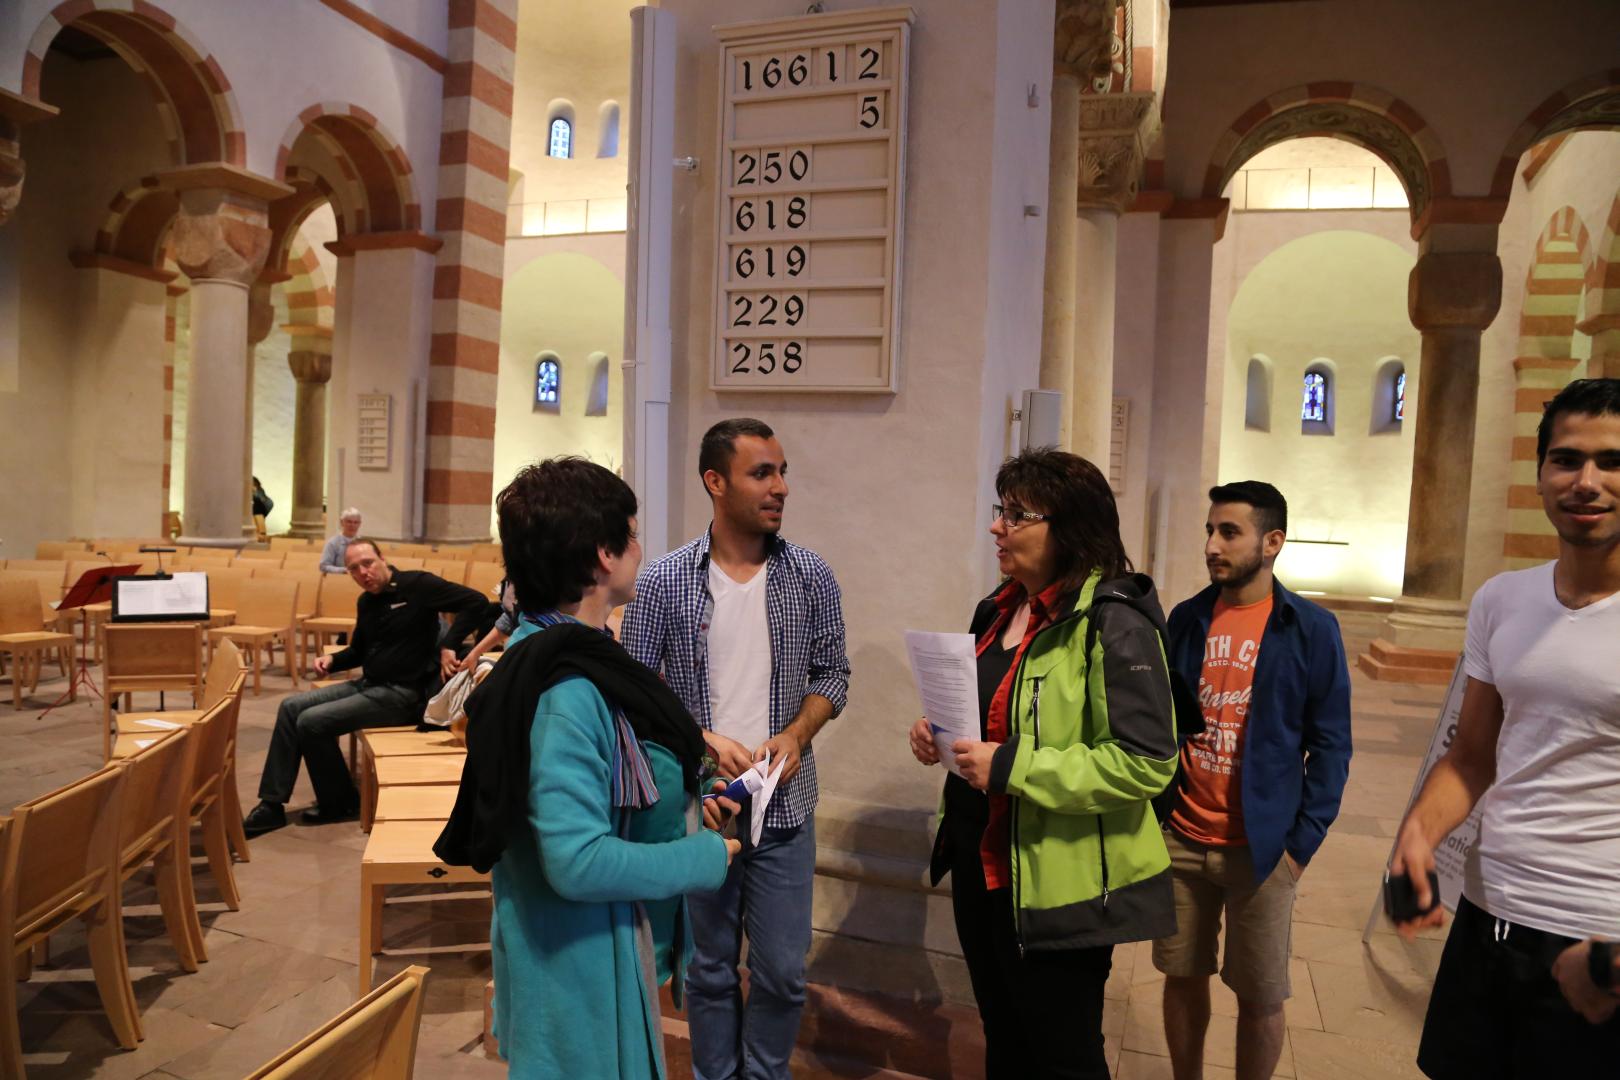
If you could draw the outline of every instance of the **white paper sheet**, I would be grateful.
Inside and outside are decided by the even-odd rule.
[[[978,740],[980,736],[976,651],[973,636],[965,633],[939,633],[908,630],[905,635],[907,649],[925,715],[930,723],[941,762],[952,772],[960,775],[951,746],[959,739]]]
[[[121,618],[195,615],[206,617],[208,613],[206,573],[201,572],[180,572],[167,579],[143,580],[117,579],[113,585],[118,591],[118,609]]]
[[[138,721],[141,726],[156,729],[179,729],[182,725],[176,722],[151,718]]]

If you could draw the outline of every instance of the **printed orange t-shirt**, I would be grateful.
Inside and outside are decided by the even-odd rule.
[[[1259,648],[1274,603],[1271,595],[1258,602],[1237,607],[1218,600],[1213,613],[1197,692],[1205,720],[1206,732],[1187,741],[1181,753],[1182,784],[1169,821],[1179,832],[1198,843],[1216,846],[1247,845],[1241,798],[1241,770],[1244,727],[1247,721]]]

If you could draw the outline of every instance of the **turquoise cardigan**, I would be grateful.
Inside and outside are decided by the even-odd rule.
[[[614,719],[602,696],[588,680],[571,676],[541,695],[530,735],[530,792],[527,826],[514,829],[505,852],[493,870],[492,962],[495,987],[494,1030],[512,1079],[569,1077],[578,1080],[664,1078],[657,986],[681,970],[691,947],[682,895],[720,888],[727,870],[724,840],[716,833],[696,827],[695,802],[682,788],[677,760],[659,745],[646,744],[661,798],[652,808],[634,812],[611,806],[611,771],[615,741]],[[510,640],[513,644],[534,629],[526,622]]]

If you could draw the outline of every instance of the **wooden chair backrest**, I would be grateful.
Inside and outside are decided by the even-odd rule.
[[[260,563],[267,563],[279,567],[284,557],[284,552],[274,549],[267,550],[257,549],[243,549],[238,553],[234,564],[243,564],[256,565]]]
[[[498,599],[494,592],[505,577],[504,567],[499,563],[473,562],[468,565],[467,574],[464,584],[488,597],[492,600]]]
[[[43,629],[42,606],[42,594],[39,582],[25,572],[0,571],[0,634],[37,632]]]
[[[322,576],[315,567],[305,569],[277,568],[254,568],[253,579],[281,580],[294,582],[298,587],[296,606],[296,613],[300,618],[314,615],[317,608]]]
[[[189,554],[188,559],[194,563],[203,563],[229,565],[233,558],[233,553],[228,549],[221,549],[201,547],[194,547]]]
[[[5,569],[16,571],[54,571],[61,577],[65,577],[67,560],[63,559],[20,559],[8,559],[5,564]]]
[[[412,965],[369,993],[349,1008],[249,1076],[246,1080],[410,1080],[413,1074],[417,1040],[424,1001],[423,983],[429,969]]]
[[[385,557],[385,561],[397,569],[422,569],[425,561],[423,558],[414,556],[396,556],[391,552]]]
[[[465,562],[472,560],[474,552],[473,547],[469,545],[442,545],[435,550],[435,558]]]
[[[290,551],[302,551],[311,547],[316,542],[307,538],[283,536],[270,537],[269,544],[271,550]]]
[[[99,558],[91,559],[74,558],[67,561],[64,582],[66,587],[70,587],[77,582],[84,573],[93,570],[104,569],[109,565],[107,561]]]
[[[318,616],[332,618],[356,618],[356,602],[364,590],[347,574],[323,574],[317,605]]]
[[[155,734],[151,744],[119,762],[127,771],[119,824],[120,832],[119,844],[121,865],[126,873],[148,861],[172,834],[176,817],[190,807],[183,800],[186,780],[190,773],[189,753],[191,746],[189,729],[183,728]]]
[[[250,580],[252,575],[251,569],[229,567],[216,564],[209,564],[204,568],[208,579],[209,603],[212,608],[233,610],[237,608],[241,586],[246,581]],[[237,621],[243,621],[239,616]]]
[[[473,545],[471,558],[476,561],[485,561],[502,562],[503,558],[502,545],[494,542],[482,542]]]
[[[113,681],[125,676],[192,675],[200,680],[202,676],[202,627],[195,623],[109,623],[105,628],[105,677]]]
[[[463,585],[467,570],[468,563],[460,561],[438,560],[424,560],[423,569],[436,575],[447,581]]]
[[[121,767],[111,764],[71,784],[14,808],[0,896],[0,925],[10,926],[14,947],[40,939],[52,929],[90,907],[116,888],[120,813],[125,774]]]
[[[314,550],[294,550],[286,552],[282,566],[289,570],[313,570],[318,571],[322,552]]]
[[[229,694],[208,708],[200,718],[190,726],[193,743],[189,812],[195,816],[217,795],[227,770],[231,743],[233,710],[239,707],[241,693]]]
[[[389,545],[388,549],[390,557],[396,554],[405,557],[427,558],[433,556],[433,549],[431,544],[427,544],[407,542],[398,542]]]
[[[83,541],[40,541],[36,546],[35,558],[45,560],[70,560],[89,550],[88,544]]]
[[[210,708],[230,692],[233,685],[239,688],[246,678],[246,674],[239,649],[229,639],[222,639],[214,645],[204,681],[202,708]]]
[[[244,625],[279,628],[290,626],[295,622],[298,587],[297,581],[283,581],[254,578],[241,583],[236,609],[238,625]]]

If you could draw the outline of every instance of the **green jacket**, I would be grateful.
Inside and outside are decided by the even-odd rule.
[[[1013,895],[1020,945],[1031,950],[1081,948],[1169,936],[1176,928],[1168,853],[1150,801],[1173,780],[1178,756],[1169,672],[1163,646],[1164,616],[1149,577],[1132,575],[1104,582],[1094,573],[1053,622],[1035,635],[1017,666],[1009,707],[1009,737],[992,758],[990,791],[1012,796],[1011,831]],[[990,628],[997,613],[994,595],[979,605],[972,630],[977,638]],[[944,873],[936,844],[935,881]]]

